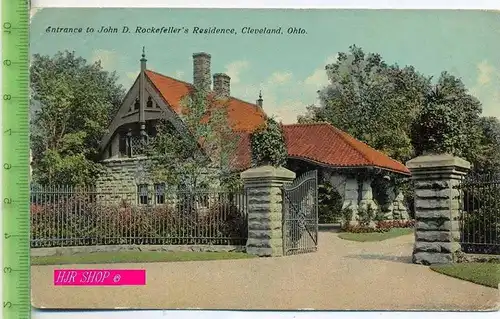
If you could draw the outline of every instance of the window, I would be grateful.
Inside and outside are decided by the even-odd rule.
[[[143,205],[147,205],[148,203],[148,185],[144,184],[140,185],[138,185],[138,200],[139,204]]]
[[[165,184],[163,183],[158,183],[160,184],[155,184],[155,203],[158,204],[164,204],[165,202]]]
[[[153,102],[151,98],[152,97],[148,97],[147,106],[148,108],[152,108],[153,106]]]
[[[110,144],[108,147],[108,158],[111,158],[112,156],[112,148]]]

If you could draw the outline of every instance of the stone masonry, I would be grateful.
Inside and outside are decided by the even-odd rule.
[[[344,203],[343,201],[342,209],[350,208],[352,211],[351,223],[357,224],[358,202],[359,195],[358,192],[359,187],[356,179],[346,179],[345,184]]]
[[[96,184],[96,189],[99,194],[100,200],[108,204],[113,203],[117,204],[121,202],[121,200],[126,200],[131,203],[135,204],[137,197],[137,186],[140,184],[149,184],[151,180],[147,171],[147,158],[123,158],[119,159],[111,159],[103,161],[102,164],[105,166],[106,172],[99,177]],[[151,189],[154,185],[150,185]]]
[[[262,166],[243,171],[241,175],[247,195],[248,207],[248,238],[246,248],[247,253],[260,256],[283,256],[282,216],[282,186],[286,183],[291,183],[295,178],[295,173],[282,167]]]
[[[193,54],[193,84],[197,89],[206,91],[206,92],[210,91],[212,86],[211,71],[211,56],[207,53],[202,52]]]
[[[452,263],[456,258],[456,254],[460,249],[459,241],[460,237],[459,223],[460,193],[458,187],[462,179],[470,169],[470,163],[462,159],[446,154],[441,155],[424,155],[411,160],[406,164],[411,172],[415,187],[415,217],[416,221],[415,234],[415,242],[413,252],[413,263],[426,265]]]
[[[392,219],[399,220],[409,220],[410,218],[408,211],[404,203],[404,194],[400,191],[395,198],[392,204],[391,205]]]
[[[226,74],[221,73],[217,73],[213,75],[213,89],[215,93],[218,98],[229,98],[230,96],[230,77]]]

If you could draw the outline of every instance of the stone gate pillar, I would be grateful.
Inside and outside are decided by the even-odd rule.
[[[296,173],[281,167],[265,166],[252,168],[241,173],[242,178],[247,196],[248,230],[248,237],[246,247],[247,253],[262,256],[283,256],[282,216],[282,191],[281,187],[286,183],[290,183],[295,179]]]
[[[411,172],[415,187],[415,217],[416,221],[415,232],[415,240],[412,259],[414,263],[427,265],[449,263],[453,262],[455,254],[460,248],[459,210],[461,206],[459,185],[463,177],[470,170],[470,163],[463,159],[444,154],[442,155],[429,155],[421,156],[411,160],[406,164]]]

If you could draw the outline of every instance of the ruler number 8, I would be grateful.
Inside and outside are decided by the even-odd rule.
[[[13,97],[9,94],[4,94],[3,96],[3,100],[11,100],[12,98]]]

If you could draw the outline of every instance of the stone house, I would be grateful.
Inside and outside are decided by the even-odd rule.
[[[160,73],[147,69],[144,51],[140,61],[141,70],[125,97],[122,105],[109,126],[107,133],[102,139],[100,146],[102,161],[108,171],[98,180],[98,187],[103,190],[111,190],[126,193],[136,198],[137,204],[149,204],[157,202],[165,185],[151,183],[145,164],[149,159],[141,153],[140,140],[156,135],[155,125],[161,117],[166,117],[177,130],[182,131],[180,114],[181,110],[181,99],[193,90],[202,89],[213,93],[226,101],[228,122],[235,134],[240,135],[235,160],[234,171],[242,171],[251,167],[250,134],[266,120],[264,100],[260,94],[256,102],[247,102],[231,96],[230,76],[220,73],[211,74],[211,55],[203,52],[193,54],[193,83],[188,83]],[[319,169],[323,180],[331,182],[342,197],[344,207],[352,207],[355,216],[358,208],[370,205],[377,208],[372,192],[372,182],[377,179],[394,179],[407,177],[411,174],[403,164],[374,149],[327,123],[283,125],[289,158],[287,168],[299,174],[311,169]],[[401,194],[393,194],[389,202],[385,204],[388,208],[387,218],[408,218]],[[155,198],[148,198],[148,190],[154,190]]]

